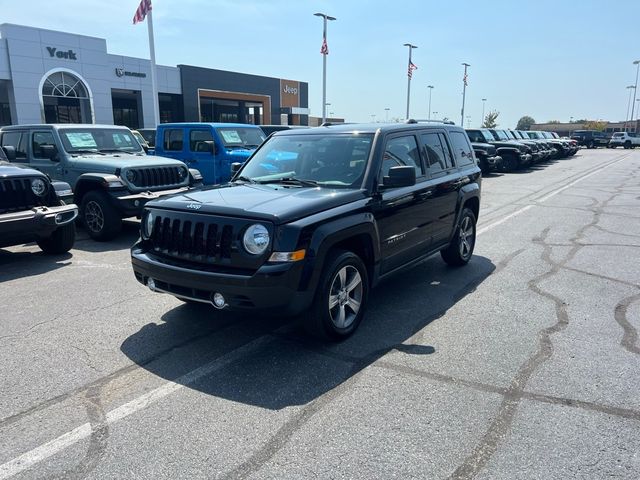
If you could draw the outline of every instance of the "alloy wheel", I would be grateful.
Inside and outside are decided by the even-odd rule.
[[[474,225],[469,216],[465,216],[462,221],[459,230],[459,250],[461,258],[467,259],[471,254],[473,246],[474,238]]]
[[[98,203],[94,201],[90,201],[86,204],[85,209],[84,219],[87,228],[96,233],[100,232],[104,227],[104,215],[102,209]]]
[[[355,320],[360,309],[363,296],[363,285],[362,278],[357,268],[351,265],[346,265],[337,272],[332,280],[328,299],[329,313],[331,320],[335,326],[340,329],[348,328]]]

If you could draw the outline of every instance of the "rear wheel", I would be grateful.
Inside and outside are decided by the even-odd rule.
[[[472,256],[475,245],[476,235],[476,218],[472,210],[468,208],[464,208],[461,214],[459,222],[453,237],[448,247],[441,251],[441,255],[444,261],[451,266],[463,266],[467,264]]]
[[[337,341],[345,339],[351,335],[357,328],[363,317],[369,293],[369,284],[367,270],[360,257],[349,251],[336,250],[331,253],[321,276],[309,316],[306,320],[305,327],[308,332],[317,337],[328,340]]]
[[[592,140],[588,142],[587,147],[587,148],[591,149],[594,148],[594,143]]]
[[[87,193],[82,199],[81,212],[82,221],[89,234],[94,240],[101,241],[106,241],[112,239],[118,234],[122,227],[122,220],[118,212],[111,204],[107,194],[101,191],[94,190]]]
[[[630,149],[631,147],[631,142],[627,140],[626,142],[625,140],[624,147],[626,149]]]
[[[69,222],[69,223],[60,227],[54,231],[50,237],[38,240],[37,243],[43,252],[50,254],[60,254],[68,252],[73,246],[75,239],[75,227],[74,222]]]

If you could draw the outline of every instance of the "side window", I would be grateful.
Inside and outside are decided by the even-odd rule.
[[[44,145],[51,145],[55,146],[55,141],[52,132],[34,132],[32,136],[32,150],[34,158],[43,159],[47,159],[41,152],[41,147]]]
[[[11,146],[15,148],[16,154],[16,161],[26,160],[27,156],[27,139],[28,135],[24,132],[16,131],[12,131],[6,132],[2,135],[2,140],[1,142],[2,146]]]
[[[474,163],[473,151],[468,141],[466,134],[456,131],[450,131],[449,134],[457,165],[460,167],[472,164]]]
[[[183,129],[166,129],[164,132],[163,147],[165,151],[182,151],[183,147]]]
[[[483,143],[485,143],[485,139],[479,131],[471,130],[472,131],[467,131],[469,137],[472,142]]]
[[[211,131],[202,129],[200,130],[191,130],[189,133],[189,147],[190,151],[195,152],[211,152],[211,143],[205,143],[208,142],[213,142],[213,137]]]
[[[382,171],[382,176],[388,176],[390,168],[396,166],[412,166],[416,168],[416,176],[418,177],[424,174],[422,167],[416,138],[412,135],[392,138],[387,141],[383,156]]]
[[[444,137],[442,133],[425,133],[421,135],[421,139],[424,145],[425,156],[428,160],[428,167],[429,171],[432,176],[451,168],[452,164],[449,151]]]

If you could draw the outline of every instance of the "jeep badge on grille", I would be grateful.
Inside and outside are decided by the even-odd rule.
[[[195,210],[199,210],[200,209],[202,205],[198,203],[189,203],[186,207],[186,208]]]

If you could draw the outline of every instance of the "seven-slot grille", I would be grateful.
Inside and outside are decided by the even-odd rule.
[[[135,173],[135,177],[131,183],[136,187],[143,188],[168,187],[181,185],[183,181],[180,177],[180,170],[184,170],[184,167],[180,166],[170,166],[166,167],[151,167],[131,169]]]
[[[22,178],[10,178],[0,179],[0,213],[4,213],[12,211],[28,210],[35,206],[43,205],[44,199],[34,194],[31,188],[31,184],[32,178]]]
[[[223,259],[231,259],[232,247],[235,233],[233,225],[220,223],[204,218],[198,221],[192,218],[176,218],[158,215],[155,219],[152,234],[150,239],[152,246],[155,251],[166,255],[203,263],[215,263]]]

